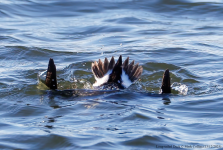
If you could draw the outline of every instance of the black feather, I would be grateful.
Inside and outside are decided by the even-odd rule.
[[[109,63],[106,57],[104,60],[104,69],[103,67],[104,71],[104,73],[105,75],[108,71]]]
[[[113,69],[115,65],[115,61],[113,55],[112,57],[109,64],[108,69],[108,70],[112,70]]]
[[[129,57],[127,57],[127,58],[124,62],[122,66],[123,69],[126,73],[128,68],[129,62]]]
[[[111,74],[110,74],[108,82],[111,83],[121,83],[121,82],[122,66],[121,68],[122,64],[122,57],[121,54],[113,69]]]
[[[165,71],[163,75],[162,83],[161,90],[162,88],[162,93],[171,93],[171,88],[170,84],[171,86],[170,80],[170,76],[169,69],[165,70]]]
[[[57,89],[57,84],[56,71],[56,67],[54,63],[54,61],[51,57],[49,60],[48,66],[47,73],[45,81],[45,84],[51,89]]]

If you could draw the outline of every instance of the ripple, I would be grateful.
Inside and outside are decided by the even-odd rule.
[[[0,6],[1,25],[0,48],[0,119],[0,149],[61,149],[154,149],[164,146],[179,149],[179,145],[222,145],[222,133],[220,129],[222,124],[222,93],[223,89],[222,66],[222,7],[222,2],[218,0],[154,0],[146,1],[140,0],[136,1],[126,0],[117,1],[111,0],[101,1],[97,0],[91,1],[87,0],[81,1],[72,0],[68,1],[44,1],[32,0],[10,1],[2,0]],[[91,71],[91,63],[99,59],[109,58],[113,56],[117,59],[119,55],[128,57],[143,66],[144,71],[140,79],[128,89],[121,91],[96,91],[91,89],[95,80]],[[46,70],[49,58],[53,58],[57,67],[58,82],[61,91],[53,91],[42,87],[37,82],[37,74]],[[181,84],[185,86],[180,90],[189,88],[185,95],[173,90],[173,94],[159,94],[163,73],[166,68],[170,69],[172,83],[176,82],[179,90]],[[189,149],[185,147],[181,149]]]

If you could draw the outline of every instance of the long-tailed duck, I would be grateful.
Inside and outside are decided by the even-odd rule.
[[[129,61],[129,57],[127,57],[123,64],[122,61],[122,57],[121,54],[116,64],[113,56],[109,62],[107,58],[105,58],[103,63],[99,58],[99,61],[97,62],[92,63],[92,67],[91,68],[94,75],[96,81],[93,85],[96,89],[99,87],[103,87],[102,89],[106,88],[113,89],[122,89],[127,88],[138,79],[141,75],[143,71],[143,68],[138,63],[134,65],[134,59],[130,64]],[[57,88],[56,67],[52,58],[50,58],[48,66],[47,73],[45,81],[45,84],[51,89],[57,89]],[[161,89],[161,93],[171,93],[170,75],[169,70],[170,69],[168,69],[164,71]]]

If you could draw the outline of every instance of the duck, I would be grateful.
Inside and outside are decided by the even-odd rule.
[[[109,87],[114,89],[118,88],[119,89],[123,89],[127,88],[138,79],[141,75],[143,71],[143,67],[138,65],[140,64],[138,62],[135,66],[134,63],[134,59],[129,65],[129,57],[127,57],[123,64],[122,61],[122,57],[120,54],[119,58],[116,63],[113,56],[109,62],[107,58],[104,59],[104,64],[99,58],[98,62],[96,61],[93,63],[91,68],[94,75],[96,82],[92,85],[95,87],[102,87],[109,88]]]
[[[115,60],[113,56],[111,58],[109,62],[106,56],[103,62],[99,59],[98,61],[94,61],[91,66],[91,69],[93,74],[96,81],[93,85],[94,89],[98,90],[101,89],[112,90],[125,89],[127,88],[139,79],[142,74],[143,70],[143,67],[139,65],[139,63],[135,64],[134,59],[130,64],[129,62],[129,58],[128,56],[122,64],[122,55],[120,55],[116,63]],[[57,90],[57,83],[56,66],[53,59],[51,57],[49,60],[45,81],[45,85],[50,89],[53,90]],[[162,82],[160,90],[161,95],[162,94],[167,93],[171,93],[171,91],[170,74],[169,69],[166,69],[163,74]]]

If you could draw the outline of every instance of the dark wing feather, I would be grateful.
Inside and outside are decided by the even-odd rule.
[[[106,57],[104,60],[104,69],[103,67],[104,71],[103,71],[105,75],[108,71],[109,62],[108,61]]]
[[[138,62],[135,66],[134,63],[134,61],[133,61],[129,64],[127,64],[128,60],[127,61],[128,57],[125,62],[123,64],[123,69],[128,76],[131,82],[133,82],[137,80],[141,75],[143,71],[143,69],[141,65],[140,67]]]
[[[142,66],[137,66],[137,70],[135,72],[131,77],[130,80],[133,82],[138,79],[141,75],[143,70]]]
[[[134,59],[128,66],[126,73],[127,74],[129,75],[131,72],[134,65]]]
[[[162,83],[161,90],[162,88],[162,93],[171,93],[171,88],[170,84],[171,86],[170,80],[170,76],[169,69],[165,70],[165,71],[163,75]]]
[[[128,68],[129,62],[129,57],[127,57],[127,58],[122,65],[123,70],[124,70],[126,73]]]
[[[98,68],[100,71],[102,75],[103,78],[104,74],[103,67],[104,69],[102,61],[99,59],[98,64]]]
[[[91,68],[93,73],[95,77],[100,78],[101,78],[109,71],[107,70],[112,70],[114,68],[115,64],[115,61],[113,56],[110,61],[110,63],[106,57],[104,60],[104,64],[99,58],[98,62],[94,61],[96,62],[92,63],[92,67]]]
[[[108,70],[112,70],[113,69],[115,65],[115,61],[113,55],[112,57],[109,64],[108,69]]]
[[[102,64],[100,64],[95,61],[96,62],[92,63],[92,71],[94,75],[98,78],[99,78],[103,77],[103,73],[101,69],[100,68],[102,67],[98,66]]]
[[[134,75],[138,67],[138,63],[132,67],[134,68],[132,69],[130,74],[129,75],[130,80],[133,82],[134,78]]]
[[[121,81],[122,67],[122,57],[121,54],[113,69],[111,74],[110,74],[108,82],[119,83],[118,81]],[[113,56],[112,58],[114,59]],[[110,62],[111,64],[111,61]]]
[[[92,68],[91,66],[92,70],[92,71],[95,77],[100,78],[99,71],[98,72],[97,62],[93,62],[95,63],[92,63]]]
[[[45,84],[51,89],[57,89],[57,84],[56,71],[56,67],[54,63],[54,61],[51,57],[49,60],[48,66],[47,73],[45,81]]]

